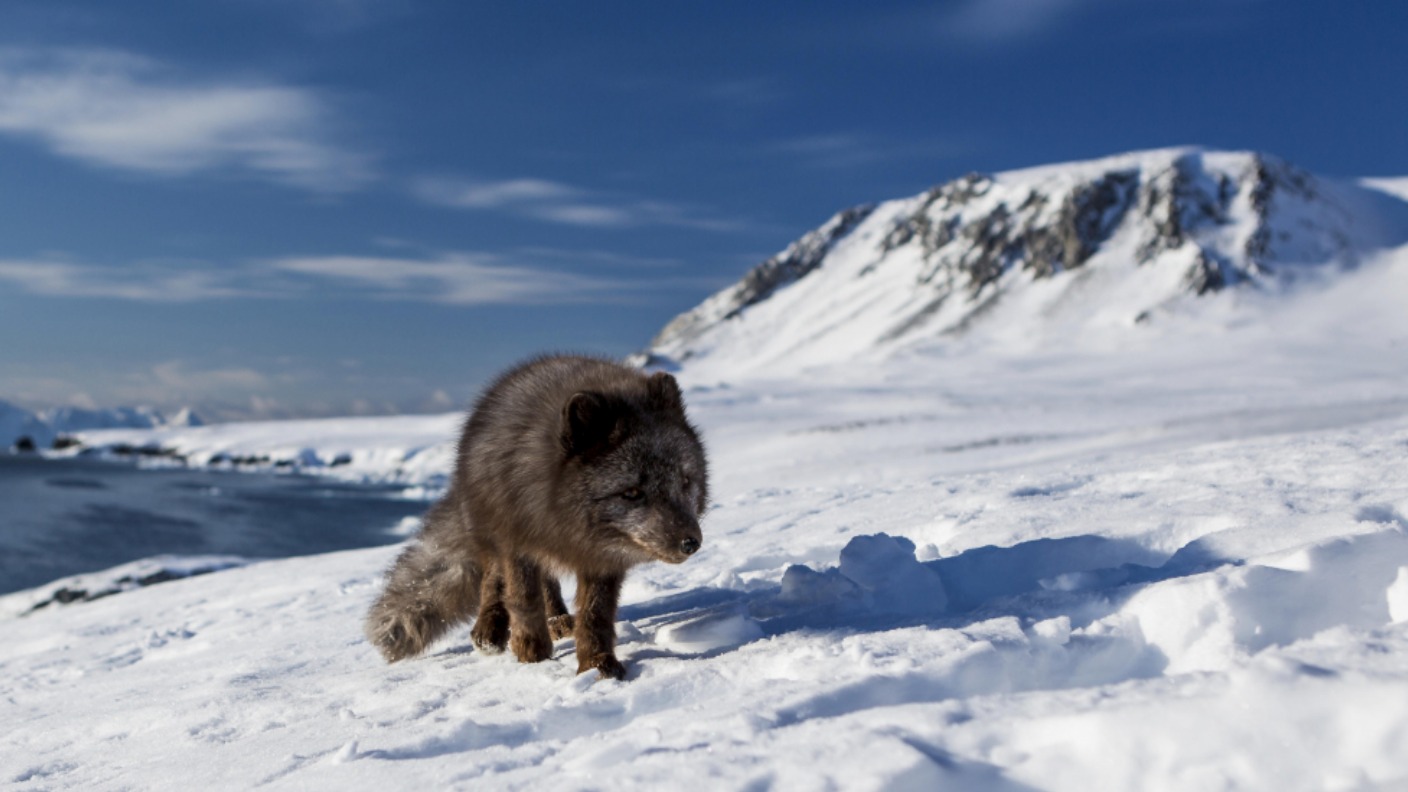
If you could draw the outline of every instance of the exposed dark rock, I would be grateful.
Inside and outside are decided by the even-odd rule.
[[[819,266],[838,241],[849,235],[874,209],[874,205],[862,205],[845,210],[832,217],[826,224],[800,238],[781,253],[763,262],[745,274],[742,280],[695,310],[678,316],[657,335],[653,344],[672,337],[690,337],[715,322],[736,317],[744,309],[768,298],[779,288],[803,277]]]
[[[932,264],[921,272],[919,282],[962,287],[975,295],[1009,268],[1017,265],[1039,278],[1080,266],[1094,254],[1119,224],[1130,205],[1139,174],[1134,171],[1118,171],[1074,188],[1064,199],[1054,221],[1042,219],[1050,197],[1031,190],[1015,210],[1005,202],[976,217],[933,216],[934,208],[942,212],[986,192],[963,180],[930,193],[931,197],[919,210],[897,223],[881,245],[884,253],[917,240],[924,255]],[[956,251],[941,250],[957,240]]]
[[[194,577],[238,566],[240,562],[230,561],[213,561],[209,565],[186,568],[163,568],[144,575],[123,575],[104,585],[88,588],[64,585],[50,592],[48,597],[34,603],[21,615],[27,615],[54,605],[66,605],[82,602],[89,602],[131,590],[190,577]]]
[[[1190,268],[1185,278],[1188,288],[1199,296],[1222,289],[1228,282],[1223,266],[1217,261],[1200,251],[1195,262]],[[1135,321],[1140,321],[1138,316]]]
[[[804,277],[819,265],[838,240],[846,236],[872,212],[874,206],[866,205],[844,210],[823,228],[804,236],[780,255],[769,259],[746,274],[742,280],[737,295],[738,304],[725,317],[732,317],[744,308],[768,298],[778,287]]]
[[[1038,277],[1058,272],[1057,264],[1067,269],[1078,267],[1091,257],[1108,238],[1122,220],[1130,205],[1133,191],[1138,182],[1138,173],[1131,171],[1110,172],[1097,181],[1081,185],[1071,192],[1063,204],[1059,220],[1055,229],[1032,236],[1038,241],[1027,244],[1033,254],[1027,265]],[[1035,255],[1037,250],[1059,250],[1060,258],[1053,261]],[[1042,239],[1051,240],[1046,244],[1039,243]]]
[[[889,252],[918,238],[926,251],[933,252],[948,244],[954,237],[957,220],[935,223],[931,217],[936,213],[951,212],[968,204],[975,198],[986,194],[992,186],[992,177],[976,173],[971,173],[963,177],[931,189],[919,208],[912,214],[895,225],[882,241],[881,248],[882,252]]]
[[[1179,248],[1188,241],[1190,233],[1200,228],[1227,222],[1227,213],[1235,192],[1227,190],[1221,180],[1215,180],[1203,169],[1201,153],[1181,156],[1167,169],[1147,180],[1140,190],[1137,209],[1149,222],[1152,233],[1141,242],[1137,255],[1139,263],[1147,263],[1162,253]]]
[[[208,459],[207,465],[212,467],[227,466],[268,466],[272,460],[268,455],[235,455],[224,453],[217,453]],[[294,464],[286,460],[287,464]]]

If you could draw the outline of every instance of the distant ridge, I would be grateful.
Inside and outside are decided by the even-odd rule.
[[[147,406],[88,409],[68,406],[48,409],[37,414],[0,400],[0,450],[13,446],[22,438],[28,438],[37,449],[49,449],[57,437],[78,432],[99,429],[186,427],[202,426],[205,422],[188,407],[174,412],[165,412]]]

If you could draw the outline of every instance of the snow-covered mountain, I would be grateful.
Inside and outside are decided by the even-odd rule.
[[[47,446],[53,439],[52,430],[33,413],[24,409],[4,401],[0,401],[0,450],[7,448],[23,437],[29,437],[37,444],[41,443]]]
[[[40,418],[57,431],[66,433],[100,429],[133,428],[193,427],[204,425],[204,421],[190,408],[184,408],[172,413],[164,412],[148,406],[122,407],[103,409],[87,409],[69,406],[50,409],[40,412]]]
[[[1263,291],[1354,266],[1364,252],[1403,241],[1406,204],[1382,184],[1354,185],[1325,181],[1268,154],[1173,148],[983,176],[973,173],[913,197],[845,209],[695,308],[668,323],[647,351],[658,363],[686,363],[695,372],[790,371],[800,367],[879,354],[917,342],[998,337],[1029,346],[1050,338],[1086,337],[1151,321],[1199,296],[1246,287]]]
[[[0,400],[0,448],[8,448],[22,438],[28,438],[38,448],[49,448],[57,437],[87,431],[102,429],[149,429],[173,427],[198,427],[204,425],[202,419],[188,407],[174,412],[166,412],[147,406],[88,409],[70,406],[50,408],[36,414]]]

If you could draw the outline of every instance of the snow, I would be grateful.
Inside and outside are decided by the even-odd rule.
[[[1378,190],[1406,201],[1408,201],[1408,177],[1381,177],[1379,178],[1367,178],[1360,181],[1366,187]]]
[[[1408,477],[1408,248],[1366,255],[1356,268],[1301,279],[1285,288],[1232,291],[1170,307],[1158,322],[1137,325],[1098,315],[1110,293],[1142,287],[1114,276],[1101,298],[1059,306],[1042,291],[1080,290],[1079,284],[1035,282],[1012,292],[1007,316],[1068,311],[1069,323],[994,323],[983,339],[945,337],[830,362],[814,351],[815,325],[770,307],[756,337],[774,351],[807,348],[799,361],[732,371],[718,360],[686,361],[678,374],[710,450],[713,494],[702,551],[682,565],[643,565],[627,578],[617,632],[626,681],[578,675],[570,639],[539,665],[477,653],[460,627],[423,657],[388,666],[362,637],[361,622],[396,546],[269,561],[200,558],[145,561],[0,598],[0,781],[21,789],[124,788],[608,788],[1318,790],[1382,789],[1408,786]],[[233,466],[235,458],[359,481],[398,482],[431,494],[444,485],[462,415],[87,431],[87,445],[168,448],[192,465]],[[152,568],[225,569],[18,616],[61,586],[95,589]],[[759,306],[841,306],[856,295],[828,295],[797,280]],[[853,313],[830,316],[836,343],[847,343]],[[407,535],[414,520],[386,527]]]
[[[431,495],[443,484],[452,462],[463,414],[452,414],[214,424],[206,426],[169,426],[154,430],[110,429],[79,432],[75,435],[89,448],[101,449],[119,446],[164,449],[183,459],[185,464],[218,468],[235,466],[258,470],[293,470],[370,483],[414,484],[429,487],[426,493]],[[59,456],[81,453],[78,447],[53,454]],[[145,460],[147,464],[171,464],[159,457]]]
[[[652,788],[683,782],[712,788],[981,789],[1376,789],[1408,782],[1408,371],[1404,356],[1408,257],[1379,259],[1318,291],[1218,306],[1151,330],[1145,342],[970,354],[939,346],[795,377],[722,382],[681,372],[691,409],[711,448],[716,496],[700,554],[681,566],[645,565],[628,577],[619,630],[626,682],[577,675],[570,641],[559,642],[553,660],[530,666],[475,652],[461,628],[423,657],[388,667],[361,636],[360,623],[396,547],[255,563],[7,620],[0,659],[0,778],[19,788],[217,787]],[[447,471],[459,415],[212,426],[100,435],[177,448],[197,463],[218,453],[353,460],[323,472],[433,483]]]
[[[89,601],[170,580],[210,573],[247,564],[248,560],[241,557],[225,555],[193,556],[160,555],[118,565],[98,573],[74,575],[58,579],[39,587],[6,595],[0,595],[0,618],[20,616],[43,608],[61,606],[74,601]]]

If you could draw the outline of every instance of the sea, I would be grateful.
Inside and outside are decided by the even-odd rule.
[[[85,459],[45,459],[34,454],[0,454],[0,594],[30,588],[70,575],[95,571],[155,555],[235,555],[253,558],[278,558],[381,545],[404,540],[403,519],[424,513],[429,502],[406,495],[417,492],[396,486],[347,483],[297,474],[251,473],[179,468],[140,468],[132,463]]]

